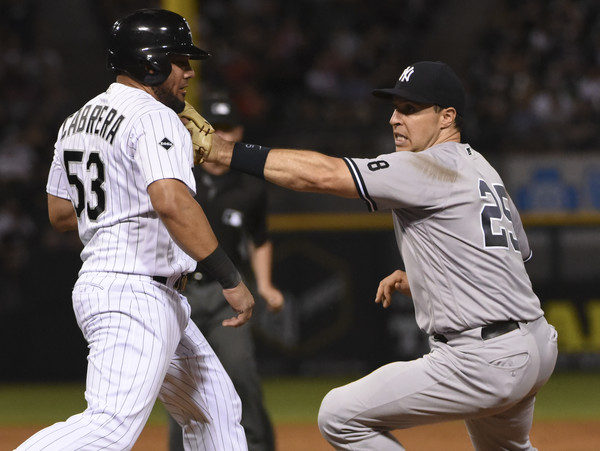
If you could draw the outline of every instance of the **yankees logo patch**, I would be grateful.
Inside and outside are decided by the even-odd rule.
[[[165,137],[158,144],[167,150],[169,150],[173,145],[173,144],[170,140]]]
[[[403,72],[399,78],[399,81],[402,82],[407,82],[409,81],[411,76],[414,72],[414,67],[412,66],[408,66]]]

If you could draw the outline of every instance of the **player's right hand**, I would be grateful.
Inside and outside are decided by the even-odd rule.
[[[253,308],[255,303],[252,295],[244,283],[245,282],[241,282],[234,288],[223,289],[223,295],[232,308],[237,314],[236,316],[227,319],[222,322],[222,325],[226,327],[238,327],[246,323],[251,317],[253,312]]]
[[[382,303],[383,307],[386,308],[391,304],[392,295],[394,291],[398,291],[403,294],[410,297],[411,293],[406,273],[400,270],[396,270],[381,281],[378,287],[375,299],[375,303]]]

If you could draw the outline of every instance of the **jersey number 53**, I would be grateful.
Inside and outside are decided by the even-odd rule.
[[[98,152],[91,152],[88,157],[86,163],[83,162],[84,152],[76,150],[64,150],[64,165],[66,169],[68,182],[76,189],[78,195],[78,199],[74,206],[78,218],[80,217],[85,207],[89,220],[96,220],[104,211],[106,207],[106,200],[103,185],[105,178],[105,174],[104,165]],[[71,172],[72,164],[84,164],[84,170],[91,174],[91,182],[90,186],[91,192],[87,196],[85,189],[83,180],[79,177],[75,171]],[[90,199],[95,197],[95,206],[92,206]]]

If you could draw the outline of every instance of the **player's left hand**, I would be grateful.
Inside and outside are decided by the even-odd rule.
[[[382,303],[383,307],[386,308],[391,304],[392,295],[395,290],[407,296],[411,297],[411,292],[406,273],[400,270],[396,270],[381,281],[378,287],[375,300],[376,303]]]
[[[255,302],[252,295],[242,280],[236,287],[232,288],[223,289],[223,295],[236,314],[234,317],[226,319],[221,324],[226,327],[238,327],[246,323],[251,318]]]
[[[191,134],[194,152],[194,165],[202,164],[212,148],[212,140],[215,130],[208,121],[198,113],[192,105],[186,101],[184,110],[178,114],[185,126]]]

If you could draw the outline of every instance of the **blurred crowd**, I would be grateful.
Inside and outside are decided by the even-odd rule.
[[[469,86],[473,100],[471,113],[473,137],[479,148],[507,153],[512,152],[584,151],[597,150],[600,145],[600,35],[600,3],[596,0],[503,0],[489,17],[485,32],[471,52],[468,64]]]
[[[423,58],[423,37],[435,32],[435,14],[445,2],[438,0],[406,0],[402,2],[366,2],[362,0],[202,0],[198,17],[189,17],[201,46],[213,54],[213,58],[200,67],[202,90],[229,90],[247,123],[247,138],[270,145],[311,146],[331,154],[372,155],[385,140],[388,152],[392,150],[387,121],[391,111],[371,99],[371,88],[392,85],[405,65]],[[470,95],[466,137],[482,153],[494,153],[596,150],[600,145],[600,20],[600,3],[596,0],[495,0],[478,39],[463,44],[468,56],[463,67],[455,67],[465,82]],[[12,303],[10,289],[12,275],[27,269],[34,249],[77,244],[70,238],[61,238],[49,231],[45,201],[45,182],[57,129],[67,113],[65,107],[88,99],[70,99],[63,74],[72,69],[59,50],[36,38],[45,18],[37,16],[36,0],[4,0],[0,26],[0,270],[2,287],[0,310]],[[88,2],[98,18],[97,32],[105,34],[113,20],[127,10],[143,6],[156,6],[161,2],[117,1]],[[103,70],[104,55],[98,55],[98,63]],[[460,33],[460,24],[453,24],[452,32]]]
[[[290,136],[299,135],[323,137],[317,145],[330,153],[345,152],[372,154],[370,147],[357,145],[361,138],[360,131],[370,129],[374,123],[384,125],[391,110],[371,101],[371,90],[376,86],[393,84],[402,69],[399,64],[419,58],[420,37],[427,33],[431,23],[431,11],[435,11],[440,0],[419,0],[405,1],[399,11],[397,2],[367,2],[360,0],[307,0],[291,2],[272,0],[225,0],[217,2],[203,2],[204,7],[199,20],[200,39],[207,50],[213,53],[213,59],[202,66],[203,89],[208,91],[225,87],[231,92],[248,124],[250,134],[263,139],[289,145]]]

